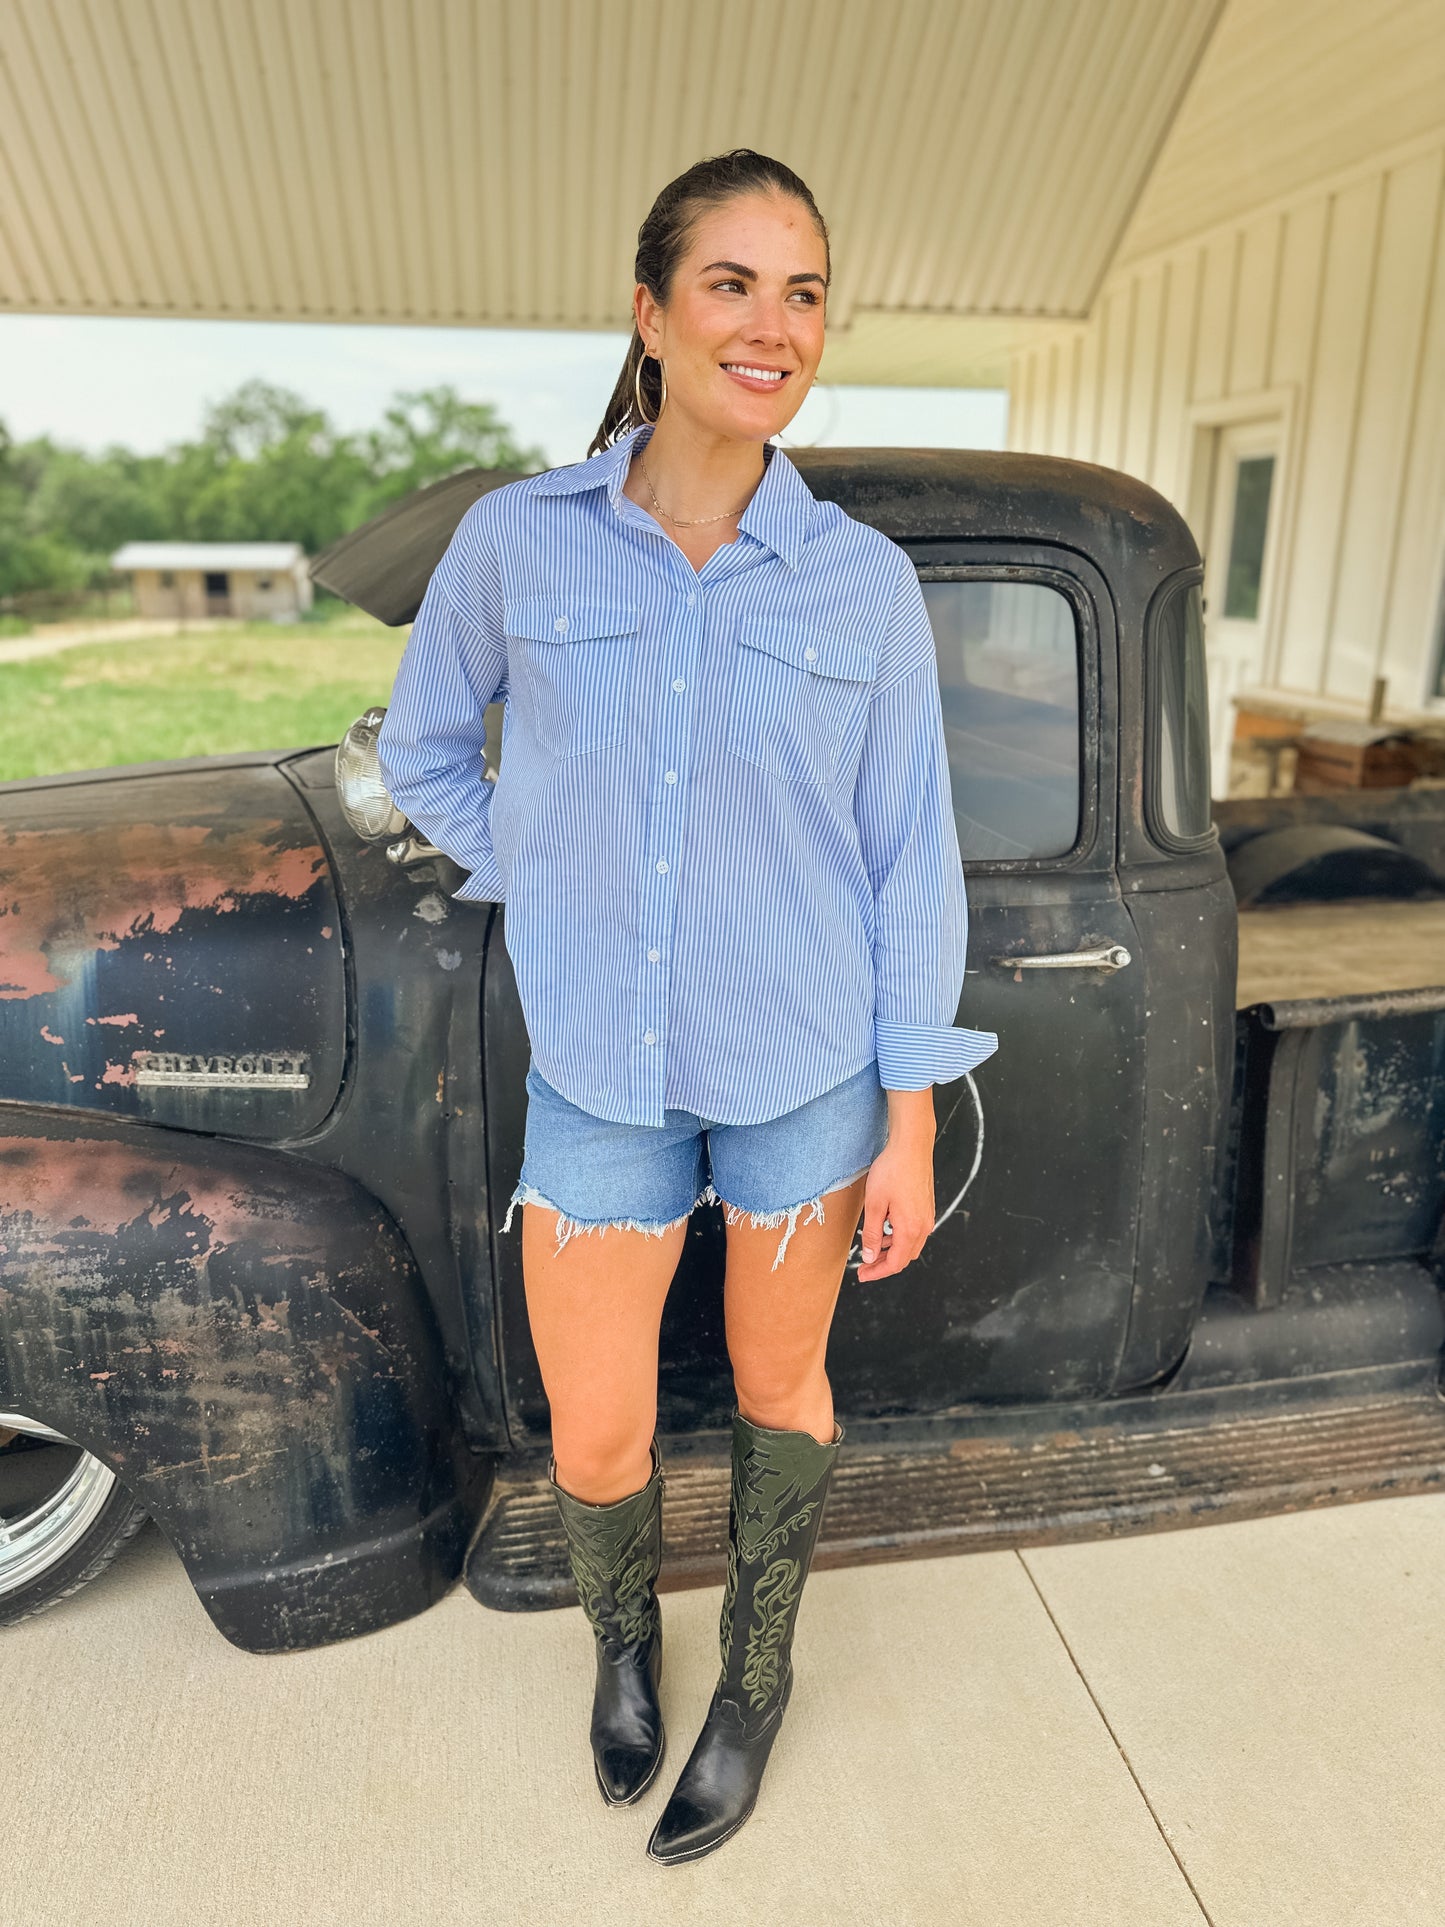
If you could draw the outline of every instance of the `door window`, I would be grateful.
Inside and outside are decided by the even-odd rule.
[[[959,842],[964,860],[1007,860],[1059,856],[1073,848],[1080,833],[1080,656],[1074,607],[1062,592],[1041,582],[931,579],[924,573],[922,587],[937,646],[941,697]]]
[[[1208,836],[1212,823],[1210,790],[1209,723],[1201,588],[1196,581],[1166,592],[1148,641],[1150,716],[1146,751],[1153,765],[1148,774],[1149,813],[1156,839],[1166,844],[1188,842]]]
[[[1261,576],[1275,459],[1272,453],[1240,458],[1235,469],[1235,486],[1230,547],[1226,577],[1223,615],[1228,619],[1258,620]]]

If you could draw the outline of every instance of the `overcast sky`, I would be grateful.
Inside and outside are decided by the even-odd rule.
[[[540,445],[553,465],[582,459],[609,397],[626,348],[625,334],[161,319],[23,316],[0,316],[0,419],[18,441],[45,434],[64,444],[98,450],[114,442],[148,453],[197,434],[205,406],[254,376],[298,391],[346,431],[371,427],[395,390],[451,383],[468,400],[493,402],[523,445]],[[1004,447],[1006,391],[815,386],[780,441],[793,444]]]

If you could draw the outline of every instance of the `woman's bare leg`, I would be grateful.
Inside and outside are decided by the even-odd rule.
[[[549,1402],[557,1481],[566,1493],[593,1504],[608,1503],[641,1489],[651,1474],[650,1444],[656,1428],[659,1338],[662,1312],[686,1237],[686,1220],[657,1236],[616,1226],[571,1237],[557,1251],[557,1212],[529,1202],[523,1206],[522,1247],[524,1281],[531,1332]]]
[[[824,1220],[820,1222],[801,1212],[779,1268],[772,1269],[781,1236],[778,1227],[754,1227],[744,1215],[727,1226],[725,1323],[739,1409],[745,1418],[768,1429],[807,1430],[821,1443],[832,1443],[834,1423],[831,1389],[825,1367],[827,1341],[849,1250],[861,1216],[867,1173],[849,1185],[823,1195]]]

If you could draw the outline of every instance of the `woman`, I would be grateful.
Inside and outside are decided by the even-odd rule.
[[[792,1686],[792,1634],[840,1441],[824,1364],[828,1333],[860,1212],[863,1284],[893,1278],[917,1257],[934,1225],[932,1089],[990,1055],[995,1036],[952,1026],[965,969],[966,906],[944,749],[935,649],[916,573],[901,548],[812,494],[772,438],[794,418],[820,363],[830,262],[827,229],[804,182],[782,164],[745,148],[699,162],[662,191],[638,234],[634,338],[588,460],[492,490],[469,509],[431,581],[401,664],[378,746],[392,798],[418,828],[473,872],[457,897],[507,902],[506,936],[532,1049],[523,1168],[517,1189],[528,1316],[552,1416],[550,1477],[598,1658],[590,1738],[603,1799],[630,1804],[660,1770],[662,1463],[656,1440],[659,1323],[693,1208],[706,1201],[726,1207],[726,1336],[735,1383],[728,1569],[720,1626],[722,1669],[699,1735],[647,1846],[659,1861],[692,1860],[729,1838],[750,1815]],[[504,768],[494,788],[479,779],[485,705],[504,696]]]

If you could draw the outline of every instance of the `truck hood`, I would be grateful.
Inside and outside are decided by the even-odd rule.
[[[228,759],[216,765],[109,775],[108,780],[6,786],[0,843],[0,1099],[112,1112],[197,1130],[262,1139],[282,1139],[316,1128],[335,1102],[344,1069],[346,1000],[340,908],[326,850],[302,800],[281,770],[269,763],[237,764]]]

